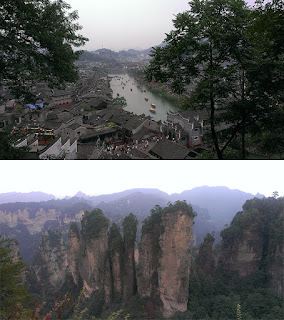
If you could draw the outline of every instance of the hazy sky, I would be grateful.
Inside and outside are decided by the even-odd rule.
[[[254,194],[258,192],[270,197],[274,191],[278,191],[280,195],[284,196],[283,171],[283,161],[277,161],[152,161],[131,161],[1,161],[1,174],[0,193],[13,192],[11,191],[22,192],[41,191],[52,194],[58,197],[71,196],[80,191],[90,195],[108,194],[134,188],[157,188],[168,193],[178,193],[200,186],[226,186],[232,189],[237,189]]]
[[[165,33],[169,33],[173,28],[173,23],[174,15],[189,9],[188,0],[64,0],[72,6],[72,11],[77,10],[79,14],[79,22],[83,27],[80,33],[90,39],[84,49],[89,50],[95,50],[103,47],[117,51],[123,49],[136,48],[145,49],[161,43],[165,37]],[[250,5],[254,4],[254,0],[246,0]]]

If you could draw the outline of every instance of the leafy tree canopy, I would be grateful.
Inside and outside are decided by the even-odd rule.
[[[81,47],[88,39],[75,33],[82,28],[76,22],[78,15],[76,11],[72,12],[68,12],[71,6],[62,0],[50,1],[52,0],[6,0],[1,2],[0,7],[0,28],[1,32],[0,43],[0,85],[6,85],[17,98],[23,98],[29,102],[34,97],[31,92],[31,88],[34,83],[40,81],[46,82],[52,87],[61,87],[67,82],[74,82],[79,77],[73,62],[78,59],[80,52],[74,52],[72,47]]]
[[[184,102],[184,107],[193,109],[206,110],[210,121],[210,133],[216,154],[219,159],[226,157],[225,151],[236,144],[241,150],[241,157],[245,159],[247,136],[257,134],[260,130],[272,128],[268,124],[271,114],[278,112],[283,101],[283,27],[283,2],[273,0],[265,6],[261,0],[255,9],[248,8],[244,0],[192,0],[188,11],[178,14],[173,22],[175,29],[165,36],[166,46],[153,49],[151,54],[152,59],[146,73],[146,79],[170,83],[174,91],[181,93],[186,90],[188,97]],[[275,152],[284,143],[278,140],[272,149],[266,148],[269,152]],[[273,121],[273,130],[279,132],[279,125]]]

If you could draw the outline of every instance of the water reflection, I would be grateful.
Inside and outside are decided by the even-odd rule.
[[[108,76],[113,77],[110,82],[111,89],[113,90],[113,98],[119,97],[123,97],[127,100],[127,105],[124,109],[138,115],[142,114],[149,115],[156,121],[160,120],[165,121],[167,118],[167,111],[171,110],[173,111],[177,111],[177,108],[172,104],[163,98],[160,97],[153,93],[149,92],[147,88],[142,85],[138,84],[136,80],[132,77],[127,74],[111,74]],[[150,109],[155,110],[151,113]],[[155,107],[151,106],[154,103]]]

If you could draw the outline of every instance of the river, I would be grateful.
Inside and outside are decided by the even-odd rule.
[[[154,93],[152,93],[144,86],[140,84],[132,77],[127,74],[109,74],[110,77],[113,77],[110,82],[111,89],[113,90],[113,98],[119,97],[123,97],[127,100],[127,105],[124,109],[138,115],[144,114],[149,115],[154,118],[153,119],[157,121],[159,120],[166,121],[167,117],[167,111],[171,110],[175,111],[179,110],[170,102]],[[151,108],[151,104],[155,104],[157,108],[152,108],[155,110],[155,114],[149,110]],[[149,100],[147,102],[145,98]]]

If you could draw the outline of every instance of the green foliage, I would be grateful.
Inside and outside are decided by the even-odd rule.
[[[123,228],[123,233],[125,240],[126,238],[129,243],[135,243],[137,229],[138,223],[136,216],[131,213],[129,215],[125,217],[122,224]]]
[[[127,106],[127,102],[125,98],[126,97],[117,97],[113,99],[113,103],[117,105],[121,105],[119,106],[125,107]]]
[[[115,252],[117,251],[121,252],[123,249],[123,240],[121,234],[121,232],[119,226],[115,223],[113,223],[110,228],[109,233],[109,249],[111,252]]]
[[[154,225],[160,225],[163,213],[163,208],[162,208],[158,205],[157,205],[151,210],[151,214],[143,221],[142,233],[152,232]]]
[[[171,212],[171,213],[174,212],[181,211],[185,213],[189,216],[194,218],[196,215],[196,214],[193,210],[191,204],[187,204],[185,200],[183,201],[177,201],[173,204],[169,202],[167,208],[166,206],[163,210],[163,214],[165,214]]]
[[[10,319],[10,315],[14,313],[16,308],[23,308],[26,300],[29,295],[26,288],[24,286],[22,275],[25,270],[25,264],[22,260],[16,261],[12,258],[12,254],[10,246],[11,244],[11,240],[2,238],[0,234],[0,237],[0,299],[0,319]]]
[[[91,212],[85,212],[85,213],[81,221],[82,227],[82,236],[86,238],[87,239],[97,238],[100,236],[100,232],[105,228],[108,228],[109,224],[109,219],[105,217],[103,212],[99,208],[95,209]]]
[[[73,52],[72,47],[81,47],[88,39],[76,34],[81,28],[75,21],[79,18],[77,12],[68,12],[70,5],[61,0],[54,1],[48,0],[8,0],[1,2],[0,9],[0,27],[1,31],[0,46],[0,84],[5,83],[17,98],[23,98],[28,101],[36,97],[31,93],[31,86],[35,83],[41,81],[45,81],[51,86],[59,87],[66,82],[75,82],[78,78],[78,73],[73,63],[78,59],[80,52]]]
[[[188,11],[178,14],[173,21],[175,28],[165,38],[166,46],[154,48],[151,54],[152,59],[146,73],[147,79],[169,84],[175,92],[182,93],[189,84],[190,88],[187,92],[188,97],[183,104],[190,109],[207,111],[210,124],[210,133],[216,155],[219,159],[225,159],[246,158],[246,144],[251,138],[258,139],[260,130],[265,133],[256,146],[265,150],[270,154],[283,154],[283,135],[278,117],[272,121],[273,114],[281,114],[281,102],[283,105],[283,39],[283,2],[273,1],[265,5],[260,4],[256,9],[249,9],[243,0],[192,0]],[[233,148],[234,144],[240,144],[240,152]],[[267,142],[261,147],[265,138]],[[223,128],[218,125],[227,124]]]
[[[0,159],[5,160],[12,160],[23,159],[27,153],[28,149],[27,147],[23,147],[17,148],[12,145],[16,142],[16,137],[13,137],[13,136],[6,133],[0,132]]]
[[[222,245],[230,247],[234,241],[240,241],[243,235],[243,231],[249,228],[263,239],[263,243],[258,244],[263,246],[263,255],[259,265],[259,270],[245,277],[239,277],[238,272],[234,271],[227,271],[223,270],[221,264],[217,267],[212,277],[203,273],[196,265],[195,261],[192,261],[189,286],[188,311],[190,315],[189,319],[228,319],[226,320],[237,319],[250,320],[261,319],[265,320],[272,319],[282,319],[284,315],[283,301],[275,296],[269,288],[271,278],[268,267],[271,262],[276,263],[273,259],[277,246],[283,245],[283,199],[266,198],[260,199],[255,198],[246,202],[243,207],[243,211],[236,214],[230,226],[221,232],[223,238]],[[282,242],[277,236],[282,233]],[[185,313],[184,319],[188,319]]]

